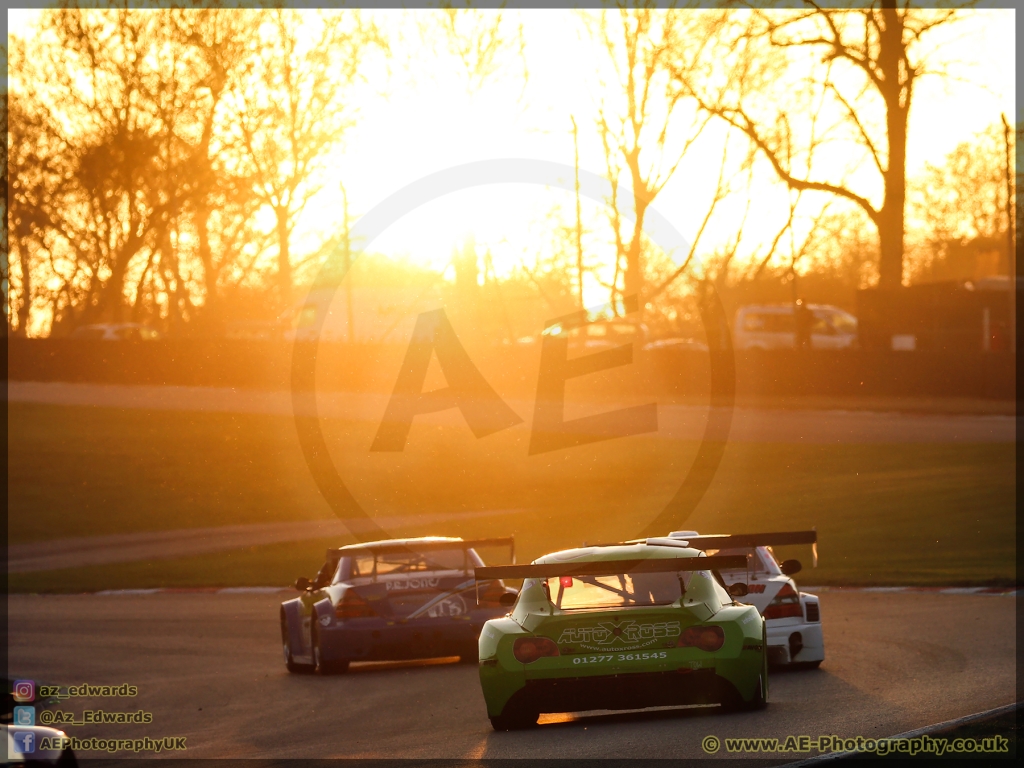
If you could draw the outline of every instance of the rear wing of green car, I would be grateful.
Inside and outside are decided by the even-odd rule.
[[[727,569],[741,569],[746,567],[746,556],[713,556],[657,558],[519,565],[476,567],[475,580],[543,578],[595,576],[607,576],[628,573],[662,573]]]

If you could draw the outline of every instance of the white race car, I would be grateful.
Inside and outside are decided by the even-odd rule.
[[[674,531],[669,538],[686,541],[690,547],[705,550],[708,555],[745,555],[748,565],[747,570],[721,570],[721,575],[728,586],[738,583],[747,584],[747,594],[740,600],[756,607],[766,620],[769,664],[788,665],[807,668],[818,667],[825,658],[818,596],[799,591],[791,577],[803,568],[798,560],[787,560],[779,565],[771,549],[772,545],[812,544],[815,567],[817,563],[816,531],[726,535],[701,535],[694,531]]]

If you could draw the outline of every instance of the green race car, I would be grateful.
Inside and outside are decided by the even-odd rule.
[[[746,567],[744,557],[709,556],[680,542],[663,537],[638,543],[588,547],[549,554],[526,566],[476,567],[477,580],[524,578],[524,583],[510,614],[485,622],[479,641],[479,672],[488,714],[496,731],[523,728],[536,724],[541,713],[697,704],[720,704],[729,709],[756,709],[766,706],[768,689],[765,621],[755,607],[733,601],[747,592],[742,582],[727,590],[717,569]]]

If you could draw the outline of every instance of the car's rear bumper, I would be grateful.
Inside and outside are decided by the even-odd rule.
[[[398,660],[451,656],[476,655],[478,635],[485,620],[482,616],[477,622],[471,619],[431,618],[407,620],[361,619],[339,622],[327,627],[318,627],[321,654],[325,660],[369,661]]]
[[[480,679],[489,716],[495,716],[519,707],[541,713],[581,711],[604,709],[614,710],[697,704],[712,704],[741,699],[748,702],[755,694],[764,659],[762,647],[759,643],[735,654],[708,658],[697,664],[677,659],[657,664],[658,668],[632,672],[618,671],[588,675],[572,674],[567,670],[551,670],[541,673],[522,664],[496,658],[486,659],[480,662]]]
[[[533,710],[540,712],[566,712],[602,709],[616,710],[691,704],[720,703],[730,695],[730,685],[711,668],[706,669],[632,673],[604,676],[546,679],[526,679],[524,688],[516,695]]]
[[[766,624],[767,628],[768,660],[771,665],[786,665],[794,663],[812,663],[824,660],[824,648],[821,622],[809,622],[791,623],[786,620],[768,620]]]

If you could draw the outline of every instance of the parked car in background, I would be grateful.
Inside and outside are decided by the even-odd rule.
[[[223,337],[227,339],[246,341],[274,341],[282,339],[282,323],[269,320],[237,320],[223,323]]]
[[[547,328],[542,332],[541,337],[566,337],[570,350],[600,350],[635,343],[642,348],[649,338],[649,330],[645,324],[626,319],[604,319],[575,325],[564,323],[558,323]]]
[[[677,350],[682,351],[687,351],[708,352],[709,348],[707,344],[701,341],[691,338],[680,338],[664,338],[649,342],[642,347],[646,351],[657,351],[662,350],[673,351]]]
[[[115,341],[120,340],[156,340],[161,338],[161,334],[153,329],[138,323],[105,323],[103,324],[92,324],[78,327],[71,333],[70,337],[75,339]]]
[[[794,308],[793,304],[744,305],[737,310],[733,332],[733,347],[738,350],[755,350],[792,349],[796,347],[796,334]],[[814,320],[811,330],[811,348],[823,350],[849,349],[857,345],[857,319],[846,311],[830,305],[809,304],[808,308],[813,314]]]

